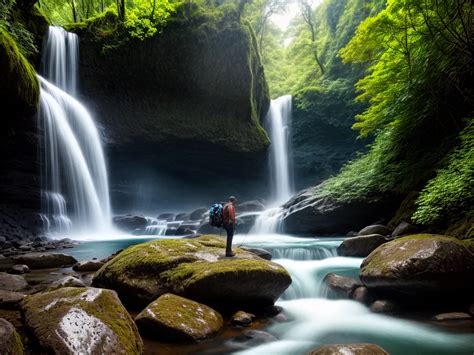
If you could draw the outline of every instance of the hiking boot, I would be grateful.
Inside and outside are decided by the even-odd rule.
[[[236,254],[232,252],[230,253],[226,253],[226,255],[224,256],[229,257],[234,257],[235,255]]]

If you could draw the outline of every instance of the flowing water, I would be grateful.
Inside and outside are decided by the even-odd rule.
[[[41,146],[42,156],[42,193],[43,199],[42,218],[50,232],[69,233],[94,233],[110,229],[110,206],[107,170],[99,133],[91,116],[82,104],[70,94],[76,94],[77,76],[78,37],[58,27],[50,27],[43,51],[43,60],[42,67],[45,78],[39,77],[41,87],[39,121],[43,137]],[[52,84],[46,78],[56,83],[60,88]]]
[[[270,205],[274,206],[260,213],[250,233],[261,234],[276,233],[281,231],[281,220],[282,210],[279,206],[290,198],[293,192],[291,168],[289,157],[290,152],[289,135],[289,125],[291,118],[291,113],[292,97],[289,95],[285,95],[271,101],[269,111],[266,118],[267,122],[266,126],[270,136],[271,141],[270,152],[270,171],[272,191],[270,196],[271,201]]]

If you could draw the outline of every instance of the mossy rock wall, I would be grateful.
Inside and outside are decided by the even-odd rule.
[[[39,93],[39,85],[34,68],[20,52],[15,42],[6,31],[0,29],[0,102],[2,109],[0,124],[0,197],[0,235],[7,236],[21,237],[26,234],[31,235],[39,227],[37,217],[40,206],[39,186],[38,143],[36,112],[38,107]]]
[[[93,29],[93,24],[71,27],[80,35],[80,94],[104,129],[108,145],[113,189],[125,180],[129,182],[136,177],[130,172],[146,165],[148,178],[156,172],[173,175],[170,180],[182,178],[188,182],[205,175],[226,177],[240,175],[244,179],[259,181],[266,167],[265,160],[269,139],[261,124],[269,105],[269,94],[252,29],[232,16],[208,14],[193,5],[182,5],[160,34],[144,40],[130,39],[120,45],[110,46],[114,32],[98,31]],[[112,14],[102,21],[114,22]],[[136,169],[130,169],[130,164],[136,164]]]

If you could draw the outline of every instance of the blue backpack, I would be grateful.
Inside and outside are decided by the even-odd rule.
[[[223,204],[219,203],[215,203],[217,204],[212,205],[209,211],[209,224],[212,226],[221,228],[223,224]]]

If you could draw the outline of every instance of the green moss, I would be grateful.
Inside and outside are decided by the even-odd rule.
[[[0,96],[11,99],[14,101],[5,100],[6,103],[13,104],[26,105],[35,108],[37,107],[39,98],[39,83],[34,69],[26,59],[20,52],[16,44],[9,34],[0,28],[0,71],[2,79],[2,85],[0,89]]]
[[[201,301],[211,294],[214,299],[223,288],[232,289],[236,288],[235,282],[242,280],[255,283],[262,282],[278,290],[284,289],[292,282],[288,273],[282,266],[262,259],[252,253],[239,248],[232,249],[237,255],[233,258],[224,258],[225,240],[216,236],[206,235],[198,238],[154,241],[130,247],[102,267],[95,276],[93,283],[100,287],[108,287],[116,289],[123,299],[149,302],[165,292],[170,292],[187,296],[188,292],[200,295],[196,299]],[[258,290],[252,294],[248,294],[248,301],[262,297]],[[267,292],[273,296],[273,290],[261,290],[262,295]],[[271,296],[266,296],[265,300],[271,300]],[[212,286],[212,290],[207,286],[209,282]]]
[[[174,340],[181,341],[197,341],[208,338],[218,332],[223,324],[222,316],[217,312],[211,308],[203,304],[172,294],[164,294],[151,304],[137,316],[135,320],[140,327],[143,323],[143,331],[154,334],[154,336],[166,341]]]
[[[450,236],[424,233],[425,234],[417,234],[405,236],[394,240],[388,243],[384,244],[376,250],[381,249],[390,249],[390,255],[388,259],[386,254],[382,252],[373,252],[365,259],[361,267],[361,272],[370,274],[375,272],[378,274],[388,275],[393,269],[392,260],[402,262],[411,258],[415,255],[415,253],[420,251],[419,248],[414,249],[407,246],[405,242],[412,240],[427,239],[435,239],[438,241],[454,242],[455,243],[471,249],[473,244],[472,240],[462,241]],[[404,247],[395,248],[396,244],[404,245]]]
[[[113,331],[117,336],[118,340],[127,354],[142,354],[142,344],[133,320],[123,307],[113,291],[107,290],[101,290],[100,294],[92,303],[78,297],[87,290],[86,289],[65,287],[55,291],[45,292],[26,297],[22,302],[22,311],[27,317],[30,328],[35,329],[40,327],[46,334],[54,334],[62,318],[66,315],[73,305],[83,310],[90,315],[99,319]],[[42,346],[57,351],[51,343],[41,343]],[[48,317],[42,317],[43,312],[38,311],[45,308],[48,305]],[[43,339],[39,338],[40,344]]]

